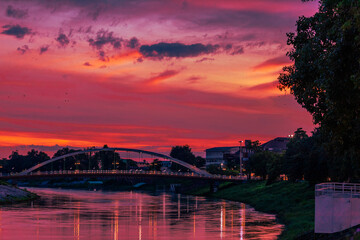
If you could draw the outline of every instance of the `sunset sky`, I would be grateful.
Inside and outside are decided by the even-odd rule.
[[[191,1],[175,0],[47,0],[20,1],[0,0],[0,158],[8,156],[11,151],[16,149],[25,151],[35,145],[41,150],[52,152],[54,145],[80,147],[108,145],[112,147],[131,147],[169,153],[171,146],[188,144],[198,153],[209,147],[237,145],[239,140],[250,139],[263,142],[279,136],[286,136],[302,126],[308,132],[314,129],[310,115],[297,104],[292,95],[276,89],[278,74],[283,66],[291,63],[285,55],[289,48],[286,44],[286,33],[295,30],[295,22],[300,15],[310,16],[317,10],[318,2],[303,3],[299,0],[195,0]]]

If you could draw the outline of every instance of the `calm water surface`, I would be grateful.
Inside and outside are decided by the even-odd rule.
[[[201,197],[165,193],[153,194],[138,192],[106,192],[77,190],[43,189],[34,188],[30,189],[42,198],[33,202],[0,207],[0,239],[72,239],[76,240],[83,239],[137,239],[141,240],[162,239],[178,240],[183,239],[263,239],[276,239],[282,230],[283,226],[276,223],[273,215],[257,212],[252,208],[244,204],[235,202],[209,199]]]

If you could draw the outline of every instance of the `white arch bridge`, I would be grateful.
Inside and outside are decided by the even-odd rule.
[[[82,154],[104,151],[109,151],[114,152],[112,151],[132,152],[142,154],[146,154],[151,156],[155,156],[164,159],[166,159],[172,162],[180,165],[201,176],[207,177],[211,177],[212,175],[211,174],[192,165],[183,161],[164,154],[149,151],[137,149],[125,148],[95,148],[91,149],[88,149],[80,151],[77,151],[53,158],[38,164],[16,175],[21,176],[28,175],[32,172],[44,166],[49,164],[66,158],[71,157]]]

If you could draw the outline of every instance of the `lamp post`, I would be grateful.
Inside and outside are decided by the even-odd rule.
[[[239,171],[240,176],[242,176],[242,153],[241,155],[242,149],[242,142],[244,141],[240,140],[239,143],[240,143],[239,154],[239,158],[240,162]]]

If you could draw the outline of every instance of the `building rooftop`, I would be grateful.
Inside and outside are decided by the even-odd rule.
[[[279,152],[283,151],[287,149],[287,143],[289,142],[289,138],[285,137],[278,137],[265,143],[260,146],[265,150],[274,151],[279,151]]]
[[[207,152],[221,152],[228,151],[234,148],[239,148],[239,146],[236,146],[232,147],[215,147],[204,150]]]

